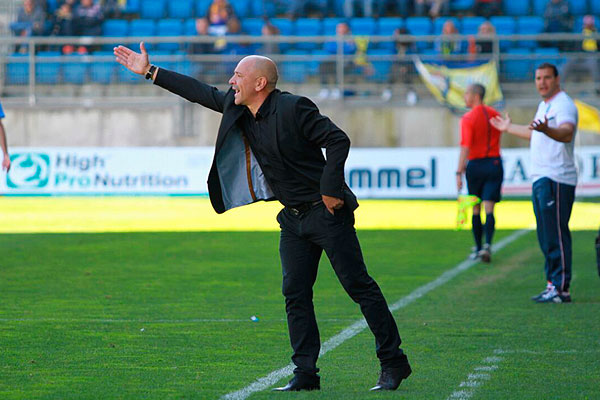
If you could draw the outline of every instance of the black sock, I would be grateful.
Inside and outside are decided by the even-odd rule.
[[[477,250],[481,250],[482,246],[482,236],[483,232],[480,214],[473,214],[472,217],[472,229],[477,249]]]
[[[495,229],[495,218],[493,213],[489,213],[491,214],[486,214],[485,230],[486,242],[488,245],[492,245],[491,244]]]

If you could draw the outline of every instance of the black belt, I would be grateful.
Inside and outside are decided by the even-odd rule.
[[[308,211],[312,208],[322,203],[322,200],[316,200],[318,201],[304,203],[293,207],[285,207],[295,216],[297,216],[304,213]]]

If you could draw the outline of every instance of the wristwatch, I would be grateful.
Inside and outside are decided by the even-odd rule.
[[[155,72],[157,69],[158,68],[154,65],[151,65],[149,69],[145,75],[145,79],[149,80],[153,77]]]

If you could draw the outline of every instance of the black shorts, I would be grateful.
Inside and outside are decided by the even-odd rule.
[[[501,157],[495,157],[493,158],[486,158],[469,160],[466,170],[466,177],[469,194],[477,196],[483,201],[490,201],[499,202],[501,199],[501,190],[504,172]]]

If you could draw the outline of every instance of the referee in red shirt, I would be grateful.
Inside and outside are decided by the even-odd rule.
[[[466,172],[467,187],[470,195],[474,195],[482,200],[486,216],[485,226],[482,226],[481,217],[481,204],[473,206],[472,228],[476,246],[471,256],[474,259],[479,258],[484,262],[491,262],[491,244],[495,228],[494,205],[501,200],[501,188],[503,180],[503,167],[500,155],[500,140],[501,132],[490,124],[490,119],[500,114],[493,108],[482,103],[485,96],[485,87],[480,84],[472,84],[467,88],[464,97],[467,108],[472,109],[461,118],[461,131],[460,154],[456,176],[457,187],[460,192],[463,185],[462,175]],[[485,244],[482,244],[482,238],[485,230]]]

